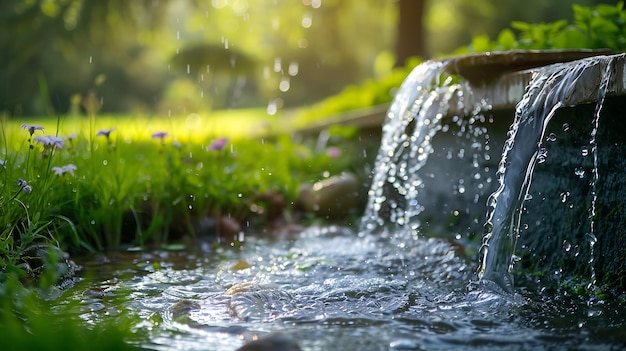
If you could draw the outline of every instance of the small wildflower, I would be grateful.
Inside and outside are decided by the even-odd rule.
[[[168,136],[168,134],[167,132],[159,131],[161,132],[156,132],[152,134],[152,138],[157,139],[163,140],[164,138]]]
[[[24,180],[20,178],[17,182],[17,186],[21,188],[23,190],[28,194],[30,194],[32,191],[32,187]]]
[[[34,137],[34,141],[43,144],[44,148],[46,149],[50,149],[55,148],[62,149],[64,145],[64,139],[60,137],[54,136],[47,136],[43,135],[45,136],[38,136]]]
[[[28,131],[31,137],[33,135],[35,131],[39,130],[43,132],[44,130],[45,129],[41,126],[29,125],[25,123],[24,123],[20,126],[24,129],[28,130]]]
[[[22,188],[28,185],[26,181],[20,178],[17,182],[17,186]]]
[[[342,153],[340,149],[336,147],[329,147],[326,151],[327,155],[332,158],[336,158],[340,157]]]
[[[8,161],[4,160],[0,160],[0,166],[5,167],[6,167],[6,165]]]
[[[179,150],[182,149],[182,145],[179,141],[175,140],[172,142],[172,146]]]
[[[228,141],[228,138],[218,138],[220,139],[213,140],[210,144],[208,148],[208,150],[213,151],[218,151],[225,147]]]
[[[105,129],[99,130],[96,134],[96,136],[104,136],[108,139],[111,133],[117,129],[115,128],[111,128],[109,129]]]
[[[77,168],[74,164],[70,164],[60,167],[52,167],[52,169],[56,175],[60,176],[66,173],[70,173],[73,177],[74,175],[74,171],[78,169]]]

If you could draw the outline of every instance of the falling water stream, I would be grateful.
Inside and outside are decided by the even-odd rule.
[[[500,187],[490,196],[486,225],[487,232],[484,238],[482,265],[479,274],[482,282],[493,282],[499,287],[509,292],[513,292],[513,279],[512,272],[515,261],[514,251],[519,234],[524,201],[529,200],[529,190],[533,180],[534,168],[537,163],[545,162],[546,150],[543,145],[547,126],[557,111],[562,107],[575,105],[580,96],[576,89],[590,89],[580,82],[591,81],[595,83],[600,79],[600,84],[593,89],[597,91],[597,102],[593,122],[594,127],[589,139],[594,159],[593,176],[591,183],[593,193],[598,175],[596,135],[601,111],[611,76],[612,57],[603,57],[578,61],[563,69],[562,65],[552,65],[537,70],[535,78],[530,82],[522,99],[516,108],[515,119],[510,129],[498,170]],[[590,227],[588,233],[590,251],[595,241],[594,217],[595,213],[595,194],[590,204]],[[589,91],[582,94],[590,95]],[[592,284],[595,277],[591,276]]]
[[[365,213],[360,228],[310,227],[289,240],[249,235],[239,247],[222,247],[205,244],[191,251],[168,251],[120,252],[81,261],[87,279],[71,290],[71,300],[80,302],[84,319],[94,321],[123,313],[138,317],[136,345],[153,350],[234,350],[250,340],[279,332],[295,340],[303,350],[401,350],[582,349],[589,350],[618,349],[625,345],[626,315],[618,300],[591,304],[585,297],[513,283],[516,242],[523,229],[525,206],[532,196],[531,185],[542,180],[534,175],[536,166],[552,156],[543,148],[548,125],[558,109],[581,102],[573,97],[591,97],[585,102],[596,101],[589,144],[594,164],[591,180],[592,199],[587,202],[587,256],[592,260],[597,233],[595,184],[599,177],[596,133],[603,122],[601,115],[606,93],[614,93],[616,60],[613,56],[587,59],[535,69],[511,120],[502,130],[495,125],[507,113],[493,112],[490,103],[467,82],[446,72],[446,61],[430,62],[417,67],[402,86],[388,112]],[[591,287],[596,276],[588,276]]]

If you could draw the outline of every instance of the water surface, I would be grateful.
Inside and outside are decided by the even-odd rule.
[[[133,341],[147,350],[234,350],[248,341],[273,333],[282,333],[296,340],[303,350],[427,350],[566,349],[589,350],[620,349],[624,344],[626,314],[619,303],[569,296],[544,289],[545,295],[530,283],[517,288],[514,294],[501,295],[473,289],[477,265],[460,246],[447,240],[422,238],[399,245],[391,240],[361,238],[351,229],[337,227],[306,229],[291,241],[248,237],[241,247],[221,248],[208,245],[195,251],[112,252],[107,257],[83,262],[85,275],[97,274],[97,278],[72,289],[73,299],[81,301],[84,319],[95,321],[122,313],[140,317],[135,330],[141,337]]]

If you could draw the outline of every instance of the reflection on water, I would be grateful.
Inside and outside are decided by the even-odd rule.
[[[142,317],[135,329],[144,339],[136,341],[144,348],[158,350],[234,350],[245,342],[271,333],[280,332],[296,340],[303,350],[413,350],[482,349],[577,348],[587,344],[591,350],[620,346],[626,329],[625,314],[616,302],[591,301],[559,295],[549,298],[529,288],[520,287],[516,295],[505,297],[473,290],[470,282],[475,279],[475,260],[467,260],[462,249],[449,241],[438,239],[420,239],[402,248],[390,241],[361,238],[347,228],[309,228],[293,241],[280,241],[252,238],[239,248],[206,248],[192,253],[160,251],[110,254],[109,259],[83,262],[86,274],[97,274],[98,278],[86,288],[74,288],[73,293],[85,306],[84,319],[97,320],[123,312]]]

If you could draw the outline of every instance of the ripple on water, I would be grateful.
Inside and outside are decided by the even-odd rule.
[[[84,291],[78,297],[95,308],[115,297],[126,298],[124,309],[144,319],[136,328],[147,333],[146,348],[158,350],[206,350],[209,344],[212,350],[232,351],[247,341],[276,332],[282,332],[297,340],[303,350],[423,350],[523,348],[547,344],[560,345],[559,332],[570,337],[581,331],[577,321],[588,321],[587,310],[573,321],[569,321],[578,308],[573,301],[570,309],[543,307],[517,295],[506,296],[488,289],[468,290],[468,282],[473,279],[475,264],[467,259],[454,243],[445,240],[423,239],[407,241],[400,248],[395,242],[362,238],[345,229],[321,230],[310,229],[291,242],[249,238],[243,247],[220,253],[209,252],[186,258],[153,255],[149,258],[161,257],[154,271],[148,272],[137,266],[137,260],[130,259],[135,271],[104,282],[98,287]],[[117,262],[117,272],[127,263]],[[97,310],[84,317],[93,319]],[[606,312],[595,318],[609,318]],[[196,261],[182,263],[184,259]],[[593,308],[606,308],[599,304]]]

